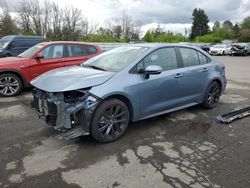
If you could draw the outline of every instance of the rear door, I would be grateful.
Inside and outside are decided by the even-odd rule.
[[[95,47],[87,45],[77,44],[66,44],[65,47],[64,53],[64,57],[65,57],[63,61],[64,66],[77,65],[82,63],[94,56],[96,55],[97,51],[97,50]]]
[[[205,55],[198,51],[192,48],[180,47],[179,48],[179,54],[183,67],[181,70],[183,77],[181,78],[182,92],[182,100],[185,104],[196,103],[200,103],[202,100],[205,88],[207,84],[209,73],[211,70],[211,66],[209,66],[208,59]]]

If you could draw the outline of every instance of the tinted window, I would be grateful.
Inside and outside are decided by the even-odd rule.
[[[93,54],[97,53],[97,51],[95,47],[91,46],[87,46],[85,47],[88,53],[89,54]]]
[[[88,55],[88,54],[84,46],[82,45],[66,45],[66,49],[65,54],[66,57],[79,57]]]
[[[180,48],[179,47],[182,58],[184,66],[184,67],[188,67],[192,66],[199,65],[199,61],[198,56],[196,52],[196,50],[188,48]]]
[[[49,46],[42,50],[41,52],[44,56],[44,59],[60,58],[63,56],[63,45],[52,45],[50,46]]]
[[[200,64],[206,64],[207,62],[207,57],[201,53],[199,52],[197,52],[199,57]]]
[[[149,55],[144,59],[144,66],[146,67],[150,65],[158,65],[162,67],[162,70],[168,70],[177,68],[177,60],[174,48],[163,48],[155,51]]]

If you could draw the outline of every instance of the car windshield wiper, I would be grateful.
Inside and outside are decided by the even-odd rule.
[[[108,71],[106,69],[92,65],[83,65],[83,67],[88,67],[99,70],[106,71]]]

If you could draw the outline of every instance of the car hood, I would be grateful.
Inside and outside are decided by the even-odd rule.
[[[90,68],[86,68],[79,66],[73,66],[71,67],[66,67],[53,70],[43,74],[37,77],[31,81],[31,84],[36,87],[42,90],[49,92],[61,92],[74,90],[79,89],[86,88],[102,84],[103,83],[110,79],[115,73],[113,72],[103,71]]]
[[[19,63],[26,62],[28,58],[24,58],[14,57],[7,57],[3,58],[0,58],[0,66],[5,65],[15,64]]]

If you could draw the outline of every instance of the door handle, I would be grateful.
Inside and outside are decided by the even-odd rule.
[[[203,68],[202,72],[208,72],[208,68]]]
[[[175,78],[179,78],[183,77],[183,74],[177,73],[175,76]]]

